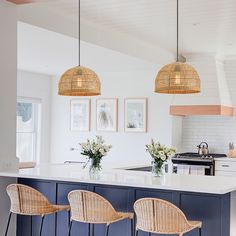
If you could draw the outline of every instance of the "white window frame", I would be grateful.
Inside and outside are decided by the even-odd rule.
[[[35,161],[36,163],[40,163],[41,149],[41,140],[42,122],[42,101],[40,98],[22,97],[17,97],[17,102],[38,104],[37,110],[34,109],[34,117],[35,121],[34,126],[34,136],[35,134],[34,140],[35,140],[33,153],[34,157],[35,158],[31,161]],[[16,133],[18,133],[17,130],[16,128]]]

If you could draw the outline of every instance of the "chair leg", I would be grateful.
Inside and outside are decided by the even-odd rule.
[[[5,232],[5,236],[7,236],[8,231],[11,219],[12,213],[11,211],[9,214],[6,230]]]
[[[73,221],[71,219],[68,232],[68,236],[72,235],[71,234],[71,230]]]
[[[130,220],[131,226],[131,236],[134,236],[134,220],[132,219]]]
[[[70,211],[66,212],[68,213],[68,226],[70,226],[70,221],[71,223],[70,216]]]
[[[136,232],[135,236],[138,236],[139,232],[138,228],[137,230],[136,228]]]
[[[30,235],[33,235],[33,218],[34,217],[30,216]]]
[[[43,225],[45,216],[42,216],[40,227],[40,234],[39,235],[41,236],[42,234]]]
[[[109,230],[110,225],[106,225],[106,231],[105,236],[108,236]]]
[[[88,225],[88,236],[90,236],[90,222]]]
[[[203,229],[199,228],[199,236],[203,235],[202,234],[202,230]]]

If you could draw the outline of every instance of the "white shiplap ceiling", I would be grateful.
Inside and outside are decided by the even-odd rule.
[[[164,58],[165,51],[169,53],[165,61],[169,61],[170,54],[174,57],[176,50],[176,0],[81,0],[82,36],[83,40],[136,56],[154,61],[156,57]],[[180,4],[180,52],[184,55],[195,53],[213,53],[222,56],[229,56],[236,55],[236,0],[179,0]],[[19,10],[19,20],[58,32],[77,37],[78,0],[40,0],[35,3],[18,6]],[[157,47],[163,51],[155,50]]]
[[[81,13],[82,21],[88,22],[96,27],[100,27],[106,30],[124,34],[142,41],[152,46],[157,45],[174,53],[176,46],[176,0],[81,0]],[[236,0],[180,0],[180,48],[182,53],[214,53],[222,55],[236,55],[236,32],[235,28],[236,22]],[[30,9],[37,11],[37,7],[48,9],[59,12],[63,16],[73,21],[76,21],[78,12],[77,9],[77,0],[46,0],[36,4]]]

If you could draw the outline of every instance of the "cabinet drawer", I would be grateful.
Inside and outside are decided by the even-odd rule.
[[[236,172],[236,161],[216,161],[215,164],[215,170],[218,171],[231,171],[235,172],[234,171]]]
[[[215,176],[229,176],[236,177],[236,172],[234,171],[215,171]]]

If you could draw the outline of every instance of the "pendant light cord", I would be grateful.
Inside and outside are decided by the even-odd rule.
[[[176,56],[177,59],[177,63],[179,60],[179,0],[177,0],[177,58]]]
[[[81,32],[80,27],[81,13],[80,8],[81,8],[80,4],[80,0],[78,0],[78,66],[80,66],[80,56],[81,50],[80,39],[80,35],[81,33],[80,30]]]

